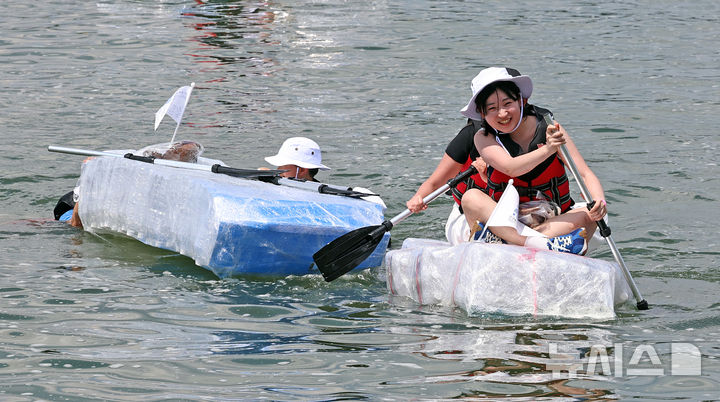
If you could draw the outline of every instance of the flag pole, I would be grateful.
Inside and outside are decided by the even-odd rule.
[[[193,89],[195,85],[194,81],[190,84],[190,88],[185,99],[183,107],[183,114],[186,107],[188,103]],[[182,120],[182,113],[177,121],[177,124],[170,142],[171,145],[173,143],[178,130]]]

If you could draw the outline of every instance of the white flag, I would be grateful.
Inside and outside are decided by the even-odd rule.
[[[178,89],[155,114],[155,131],[166,114],[170,116],[179,126],[186,106],[188,102],[193,88],[195,84],[192,82],[190,86],[184,86]]]
[[[519,212],[519,195],[511,180],[502,194],[485,227],[486,228],[494,226],[505,226],[515,228],[518,233],[523,236],[536,236],[547,237],[520,222],[518,218]]]

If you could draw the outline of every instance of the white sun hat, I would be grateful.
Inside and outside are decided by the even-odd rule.
[[[330,170],[330,168],[322,164],[321,151],[319,145],[313,140],[303,137],[293,137],[284,141],[280,149],[276,155],[265,157],[265,160],[272,165],[276,166],[293,165],[308,169]]]
[[[467,105],[461,110],[461,114],[473,120],[483,120],[482,115],[477,111],[477,107],[475,100],[478,94],[487,86],[498,81],[510,81],[515,83],[520,90],[522,97],[526,99],[530,98],[533,88],[532,81],[529,76],[523,75],[517,70],[511,68],[501,67],[490,67],[483,70],[474,77],[471,83],[472,96]]]

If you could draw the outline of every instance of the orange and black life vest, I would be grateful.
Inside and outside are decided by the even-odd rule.
[[[510,179],[513,179],[513,184],[516,188],[520,197],[520,203],[542,198],[537,195],[538,191],[559,206],[562,212],[566,212],[574,203],[570,195],[568,178],[566,173],[564,164],[556,153],[549,157],[529,172],[515,178],[509,176],[489,166],[488,171],[487,193],[498,202]],[[528,152],[532,151],[545,144],[547,125],[541,115],[550,113],[548,110],[533,106],[530,111],[537,117],[538,123],[535,134],[528,148]],[[511,139],[509,135],[501,134],[496,136],[513,158],[521,154],[520,146]]]

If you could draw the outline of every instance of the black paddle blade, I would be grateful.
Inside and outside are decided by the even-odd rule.
[[[355,268],[370,255],[371,255],[381,241],[385,232],[389,231],[392,225],[388,220],[380,225],[364,227],[356,229],[343,235],[329,243],[314,254],[313,258],[324,278],[328,282],[332,281]]]

